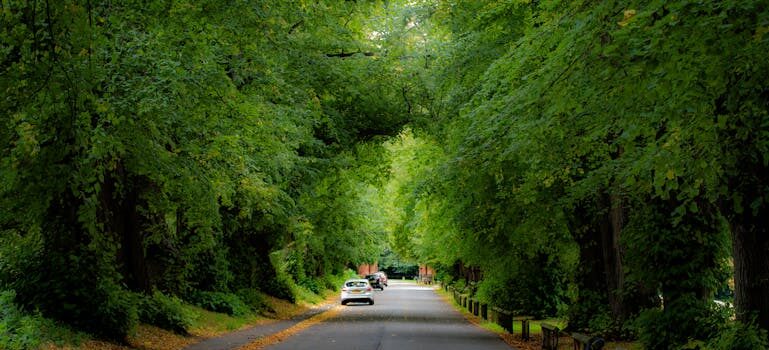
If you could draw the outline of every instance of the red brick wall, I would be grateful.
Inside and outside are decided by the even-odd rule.
[[[419,268],[419,275],[422,276],[428,275],[433,276],[435,275],[435,271],[432,267],[425,265],[420,265]]]
[[[378,266],[378,262],[374,262],[373,264],[362,264],[358,266],[358,274],[362,277],[368,274],[371,274],[379,271]]]
[[[432,284],[434,280],[435,276],[435,269],[427,265],[420,265],[419,268],[419,275],[418,282],[430,284]]]

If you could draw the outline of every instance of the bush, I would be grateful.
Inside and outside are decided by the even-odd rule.
[[[43,340],[42,328],[43,318],[37,315],[34,316],[24,315],[14,301],[16,295],[14,291],[2,291],[0,294],[0,348],[10,350],[37,349]]]
[[[237,291],[237,296],[252,310],[257,312],[270,309],[263,295],[255,289],[251,288],[245,288]]]
[[[307,277],[306,277],[298,284],[303,287],[304,287],[312,292],[316,294],[320,294],[323,288],[319,282],[318,283],[318,279]]]
[[[745,324],[738,322],[729,322],[708,344],[708,348],[714,350],[761,350],[769,349],[769,343],[766,330],[761,329],[754,324],[756,323]]]
[[[644,348],[649,350],[679,348],[695,339],[708,339],[713,333],[719,329],[719,325],[726,323],[723,315],[705,301],[692,294],[687,294],[673,300],[666,299],[664,309],[647,309],[641,312],[633,325]]]
[[[333,275],[326,275],[321,278],[321,283],[323,288],[327,290],[336,290],[340,285],[344,283],[344,279],[340,282],[336,281],[339,280],[338,276],[344,276],[342,275],[344,274],[340,274],[337,276]]]
[[[277,275],[267,283],[265,285],[261,286],[263,291],[275,297],[289,301],[293,303],[297,301],[295,285],[292,279],[285,273],[277,272]]]
[[[192,302],[196,305],[208,310],[227,314],[237,316],[248,314],[252,311],[237,295],[229,293],[204,291],[199,291],[194,294]]]
[[[94,334],[115,340],[122,341],[125,337],[138,323],[138,312],[135,299],[132,293],[125,290],[110,281],[99,283],[97,291],[90,300],[90,303],[85,302],[82,310],[76,318],[76,325],[87,331],[93,332]],[[83,300],[88,300],[88,296],[83,296]]]
[[[172,296],[167,296],[157,290],[151,295],[147,296],[143,296],[140,304],[139,315],[141,321],[161,328],[173,331],[180,334],[187,334],[187,330],[192,324],[193,315],[185,309],[181,300]]]
[[[477,285],[477,294],[478,298],[502,308],[521,314],[530,315],[541,319],[555,315],[562,295],[557,286],[557,279],[560,274],[554,267],[541,267],[545,264],[535,264],[530,261],[521,261],[519,266],[523,267],[517,273],[503,270],[489,271]],[[476,290],[476,286],[471,282],[469,288],[471,295],[472,290]],[[462,285],[460,280],[457,285]]]
[[[568,323],[570,330],[575,331],[589,333],[598,332],[598,333],[610,326],[612,322],[608,305],[605,294],[595,291],[587,289],[575,290],[574,294],[571,298],[571,302],[566,313],[569,323]]]
[[[338,290],[347,279],[355,278],[359,278],[358,273],[350,269],[346,269],[336,274],[327,274],[322,277],[323,285],[327,290]]]
[[[96,253],[90,246],[75,245],[69,238],[76,234],[54,222],[45,233],[45,240],[40,236],[30,235],[30,240],[37,240],[31,243],[16,237],[1,237],[13,240],[11,246],[17,246],[16,252],[12,252],[5,246],[0,253],[3,259],[0,263],[0,285],[16,292],[15,303],[25,310],[37,310],[48,319],[55,320],[80,331],[84,331],[100,337],[122,342],[138,321],[135,295],[123,287],[120,275],[113,266],[113,257],[109,251]],[[1,246],[9,241],[3,240]]]

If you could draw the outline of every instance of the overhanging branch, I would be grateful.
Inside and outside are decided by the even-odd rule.
[[[327,53],[325,57],[343,58],[350,57],[357,54],[362,54],[365,56],[373,56],[377,55],[373,52],[363,52],[359,51],[353,52],[343,52],[345,51],[338,53]]]

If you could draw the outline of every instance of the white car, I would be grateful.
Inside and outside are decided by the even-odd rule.
[[[374,304],[374,292],[372,287],[366,279],[351,279],[344,282],[341,292],[341,304],[345,305],[349,302],[363,302],[372,305]]]

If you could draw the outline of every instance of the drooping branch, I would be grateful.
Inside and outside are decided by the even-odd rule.
[[[304,23],[304,20],[301,20],[291,26],[288,32],[289,35],[293,33],[296,29]]]
[[[326,57],[345,58],[350,57],[357,54],[363,54],[364,56],[368,56],[368,57],[377,55],[373,52],[363,52],[359,50],[360,51],[352,52],[345,52],[343,51],[339,53],[328,53],[327,52]]]

